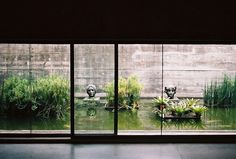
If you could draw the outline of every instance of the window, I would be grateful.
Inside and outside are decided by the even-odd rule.
[[[236,45],[228,45],[216,44],[212,45],[198,44],[97,44],[0,44],[0,134],[37,134],[42,135],[65,134],[69,136],[98,135],[108,136],[137,135],[143,136],[148,135],[190,135],[231,134],[235,135],[236,131],[236,106],[236,61],[235,57]]]
[[[78,134],[114,134],[114,112],[105,109],[106,101],[106,92],[109,90],[106,90],[106,84],[110,83],[113,84],[110,89],[112,89],[112,92],[109,97],[114,99],[114,45],[94,44],[79,44],[75,46],[75,59],[74,57],[75,64],[74,68],[75,70],[75,86],[74,84],[75,96],[75,133]]]
[[[15,133],[19,134],[30,133],[48,134],[53,133],[62,134],[70,132],[70,104],[69,99],[70,85],[69,81],[70,73],[70,58],[69,45],[41,44],[0,44],[0,57],[1,63],[0,74],[1,106],[0,128],[2,133]]]

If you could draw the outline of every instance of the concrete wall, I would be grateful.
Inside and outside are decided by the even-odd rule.
[[[223,78],[224,74],[234,77],[236,73],[236,45],[164,45],[164,85],[177,85],[177,96],[192,97],[200,97],[203,95],[203,91],[205,84],[209,83],[213,80],[217,80],[219,81]]]
[[[103,45],[86,44],[82,45],[75,45],[75,55],[74,60],[75,68],[75,78],[76,94],[78,94],[78,96],[87,96],[86,91],[86,87],[88,84],[92,84],[96,85],[98,94],[99,93],[103,93],[104,91],[104,86],[109,82],[114,81],[114,45]]]
[[[159,95],[161,95],[162,87],[162,58],[161,45],[120,45],[119,48],[119,75],[123,77],[127,77],[130,75],[136,75],[140,80],[140,81],[143,85],[143,89],[142,96],[149,97],[153,97]]]
[[[63,75],[69,77],[70,56],[69,52],[70,50],[69,45],[55,45],[35,44],[0,44],[0,70],[1,80],[9,74],[27,74],[31,73],[34,77],[42,76],[50,74],[54,74],[54,73]]]
[[[119,77],[127,77],[130,75],[137,75],[144,88],[141,96],[152,97],[161,95],[162,87],[162,68],[163,70],[163,86],[173,85],[177,86],[177,92],[176,96],[181,97],[202,97],[204,86],[212,80],[221,80],[224,74],[234,76],[236,72],[236,45],[164,45],[163,55],[161,45],[119,45]],[[35,76],[57,73],[64,75],[69,78],[70,54],[70,50],[69,45],[49,45],[5,44],[0,44],[0,74],[2,80],[7,73],[11,72],[15,74],[29,73],[30,71]],[[92,83],[96,85],[98,89],[98,93],[103,93],[104,86],[109,82],[114,80],[114,45],[85,44],[81,45],[75,45],[75,78],[76,94],[86,96],[85,88],[88,84]]]

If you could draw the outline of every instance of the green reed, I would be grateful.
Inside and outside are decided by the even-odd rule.
[[[208,85],[205,86],[204,91],[204,97],[203,97],[205,105],[209,106],[218,107],[231,107],[236,106],[236,75],[234,79],[233,79],[226,75],[224,75],[224,77],[222,81],[213,81]]]

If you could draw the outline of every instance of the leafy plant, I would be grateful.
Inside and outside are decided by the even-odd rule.
[[[169,100],[170,102],[169,98],[161,97],[155,97],[152,101],[152,102],[154,105],[154,106],[159,108],[160,110],[160,106],[164,106],[165,107],[169,105]]]
[[[199,105],[199,99],[195,99],[191,98],[192,99],[186,98],[188,99],[183,100],[188,108],[189,106],[190,108],[196,106],[194,105]]]
[[[163,101],[163,99],[159,97],[160,98],[154,99],[159,103],[163,104],[164,103],[167,102],[166,107],[163,108],[162,111],[160,109],[156,109],[154,112],[160,115],[165,116],[170,116],[186,117],[190,117],[194,115],[199,116],[197,117],[202,116],[200,115],[208,109],[204,106],[200,104],[199,99],[184,99],[177,102],[168,102],[168,100],[164,100],[164,102]]]
[[[143,87],[141,83],[139,81],[137,77],[138,76],[129,76],[127,80],[127,103],[128,105],[133,107],[134,108],[138,108],[138,103],[140,99],[140,97],[141,91]]]
[[[138,80],[137,76],[132,75],[127,78],[122,78],[124,77],[119,78],[118,85],[118,107],[121,108],[130,109],[137,108],[139,107],[139,103],[141,91],[143,87],[141,83]],[[107,104],[108,107],[113,107],[114,105],[114,82],[109,82],[105,87],[106,96]]]
[[[187,102],[182,101],[184,102],[174,103],[175,102],[171,103],[171,105],[166,109],[170,111],[171,111],[172,115],[176,116],[174,115],[176,115],[180,117],[184,115],[185,114],[189,113],[190,111],[190,107],[185,103]]]
[[[48,119],[49,118],[63,119],[68,111],[69,109],[70,100],[69,95],[69,81],[60,76],[53,75],[55,76],[48,76],[35,80],[35,81],[32,88],[33,88],[33,97],[35,102],[32,108],[33,111],[36,112],[36,117],[44,118]]]
[[[16,111],[17,110],[23,110],[27,111],[27,110],[31,103],[31,96],[32,98],[30,84],[29,80],[23,78],[18,76],[11,76],[4,80],[4,85],[2,85],[3,94],[2,95],[2,102],[3,102],[5,106],[3,109],[8,113],[12,113]]]
[[[2,94],[3,98],[3,102],[5,106],[5,112],[10,113],[17,112],[18,110],[22,110],[22,112],[32,111],[35,118],[44,118],[48,119],[50,118],[63,119],[68,111],[69,107],[69,84],[68,80],[64,79],[63,77],[54,75],[55,76],[48,76],[36,79],[35,80],[19,76],[11,76],[4,80],[2,87],[4,93]]]
[[[106,84],[105,89],[106,95],[105,99],[106,99],[108,107],[109,106],[114,106],[114,82],[109,82],[111,83]]]
[[[197,115],[195,116],[201,116],[203,112],[205,112],[207,109],[207,107],[201,105],[197,105],[192,107],[192,111]]]

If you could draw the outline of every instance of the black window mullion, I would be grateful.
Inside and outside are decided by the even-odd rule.
[[[71,132],[71,136],[72,138],[75,134],[74,126],[75,128],[74,115],[75,115],[74,112],[74,44],[70,44],[70,89],[71,87],[70,92],[70,117],[71,117],[70,120]]]
[[[164,83],[164,57],[163,52],[164,54],[164,47],[162,43],[161,48],[161,91],[162,89],[161,94],[162,99],[163,97]],[[161,118],[161,136],[163,132],[163,124],[164,120],[165,119]],[[161,113],[163,114],[163,108]]]
[[[115,62],[114,64],[115,66],[114,79],[115,77],[114,82],[114,92],[115,90],[114,95],[115,95],[114,98],[115,99],[114,102],[114,109],[115,107],[114,114],[114,135],[117,135],[118,133],[118,44],[115,44],[115,54],[114,59],[115,57]]]

